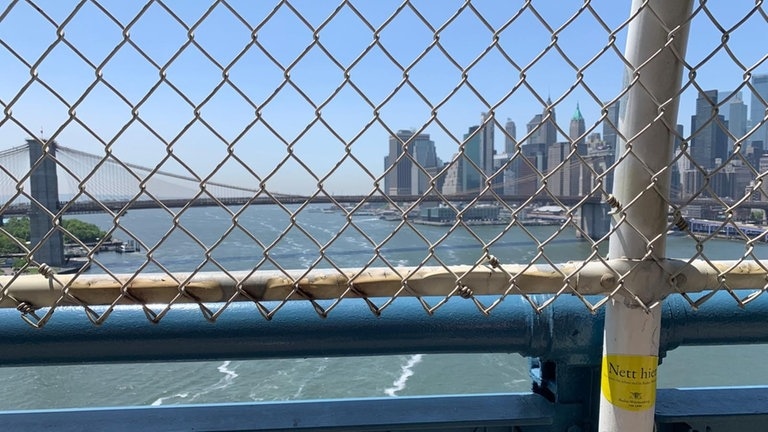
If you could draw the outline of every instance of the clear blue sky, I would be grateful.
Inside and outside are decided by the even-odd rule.
[[[152,167],[166,155],[166,147],[154,133],[173,144],[172,151],[203,177],[227,156],[227,145],[236,141],[235,152],[254,172],[266,178],[288,153],[284,141],[295,141],[292,151],[320,178],[346,154],[344,142],[351,143],[351,153],[376,176],[382,174],[389,133],[378,121],[361,133],[374,118],[374,109],[345,81],[343,68],[349,68],[349,80],[377,107],[397,88],[404,72],[378,46],[355,62],[373,40],[373,32],[345,4],[335,18],[318,30],[319,41],[341,66],[336,64],[316,45],[297,62],[299,55],[313,43],[313,33],[286,4],[264,23],[279,2],[257,1],[227,1],[248,23],[241,22],[224,4],[216,4],[208,18],[197,24],[214,2],[191,0],[152,2],[100,0],[118,24],[90,1],[48,0],[32,2],[2,2],[0,19],[0,101],[4,110],[12,112],[0,125],[0,148],[21,145],[31,132],[55,137],[63,145],[102,155],[105,145],[92,134],[111,144],[115,154],[129,162]],[[518,15],[523,2],[486,0],[471,3],[493,29],[503,28],[498,42],[517,68],[495,48],[466,70],[493,42],[493,34],[469,7],[439,32],[440,44],[459,66],[455,65],[435,46],[414,66],[410,66],[433,42],[434,33],[407,5],[380,33],[380,41],[390,55],[409,71],[409,80],[434,107],[461,82],[463,68],[478,96],[465,84],[436,111],[444,130],[433,121],[427,127],[442,159],[449,160],[468,127],[480,121],[480,113],[495,105],[496,120],[502,125],[509,117],[517,123],[518,139],[524,136],[526,122],[544,107],[525,85],[506,96],[520,83],[520,71],[550,44],[552,34],[528,8]],[[526,71],[526,82],[540,98],[564,99],[556,106],[559,123],[565,130],[578,101],[590,129],[600,116],[600,100],[610,100],[619,93],[623,68],[616,53],[610,49],[584,72],[584,82],[599,100],[595,100],[581,85],[570,91],[577,73],[553,48]],[[578,68],[589,62],[608,42],[609,32],[586,10],[559,34],[557,45]],[[381,121],[392,130],[422,127],[430,121],[432,110],[407,84],[378,109]],[[764,56],[768,23],[757,13],[730,35],[728,46],[746,67],[755,66]],[[704,89],[730,90],[742,83],[744,72],[722,48],[696,73],[695,84]],[[703,11],[693,19],[688,63],[695,66],[720,45],[722,34]],[[316,181],[292,158],[266,183],[272,191],[306,193],[316,187]],[[350,159],[326,183],[325,190],[335,193],[367,193],[373,188],[371,178]],[[434,29],[441,28],[464,5],[463,1],[410,1]],[[581,1],[533,1],[533,6],[554,30],[579,11]],[[318,27],[341,5],[339,1],[303,0],[290,3],[311,26]],[[401,1],[378,0],[351,2],[374,28],[378,28],[402,5]],[[590,3],[610,29],[618,29],[629,14],[630,1],[596,0]],[[752,1],[706,3],[723,27],[730,28],[755,5]],[[316,118],[315,108],[289,84],[269,98],[285,82],[283,68],[289,68],[290,81],[318,106],[342,86],[337,96],[320,110],[322,119],[341,137],[341,141],[319,121],[297,140],[298,135]],[[215,180],[244,184],[256,183],[244,169],[231,159]],[[683,95],[679,121],[688,130],[697,90],[692,85]],[[24,62],[35,65],[38,78],[57,92],[65,104],[37,81],[26,87],[32,75]],[[222,71],[207,55],[229,71],[229,78],[250,104],[229,83],[209,97],[222,80]],[[131,39],[152,62],[124,41],[122,27],[127,27]],[[161,77],[153,62],[163,69],[168,80],[145,99]],[[185,174],[185,168],[169,161],[162,169]],[[190,40],[186,27],[193,28],[194,40],[205,52],[193,44],[176,53]],[[88,129],[70,120],[68,103]],[[620,30],[615,46],[623,52],[625,30]],[[257,41],[274,59],[252,43],[251,28],[256,28]],[[497,132],[496,150],[503,150],[503,136]],[[89,90],[96,80],[95,65],[103,79]],[[57,26],[61,27],[64,40],[57,42]],[[179,89],[189,101],[179,96],[167,83]],[[768,73],[768,66],[760,65],[755,72]],[[105,58],[120,45],[119,50],[105,63]],[[74,45],[86,62],[66,44]],[[135,120],[129,103],[137,107]],[[117,96],[106,82],[129,102]]]

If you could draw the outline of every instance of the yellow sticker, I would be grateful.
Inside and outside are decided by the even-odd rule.
[[[656,385],[656,379],[658,360],[657,356],[619,355],[610,354],[603,357],[602,368],[601,388],[604,396],[607,400],[617,407],[632,411],[641,411],[653,407],[655,403]]]

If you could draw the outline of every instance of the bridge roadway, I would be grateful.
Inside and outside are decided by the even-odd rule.
[[[402,203],[419,201],[429,203],[443,202],[447,199],[453,202],[469,202],[473,200],[484,203],[497,202],[500,198],[507,203],[518,204],[528,201],[539,204],[553,203],[554,199],[548,195],[531,197],[524,195],[500,195],[486,194],[482,196],[469,194],[448,196],[430,195],[404,195],[392,196],[374,195],[314,196],[281,195],[249,197],[219,198],[215,200],[211,198],[198,198],[193,201],[185,199],[135,200],[78,201],[74,203],[59,201],[59,208],[68,207],[65,213],[69,214],[105,212],[105,209],[117,213],[133,210],[165,207],[169,208],[194,207],[231,206],[283,204],[290,205],[309,203],[314,204],[330,204],[387,203],[391,202]],[[21,203],[9,206],[2,212],[2,216],[16,216],[29,214],[30,203]],[[749,201],[737,207],[744,209],[762,209],[768,211],[768,202]],[[719,200],[699,198],[692,202],[696,205],[724,208]],[[567,206],[574,206],[583,200],[580,196],[557,197],[561,203]],[[601,202],[601,198],[593,196],[583,201],[594,205]],[[735,205],[735,201],[722,201],[730,206]],[[686,204],[682,202],[675,202],[676,205]]]

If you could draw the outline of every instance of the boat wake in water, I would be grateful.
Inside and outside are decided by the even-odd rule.
[[[185,399],[190,398],[185,402],[192,402],[200,397],[217,390],[220,390],[229,387],[239,375],[235,372],[235,368],[230,369],[231,361],[225,361],[217,367],[217,370],[224,375],[218,382],[196,393],[190,397],[188,392],[178,393],[171,396],[160,397],[151,404],[153,406],[163,405],[166,401],[174,399]]]
[[[405,364],[401,368],[401,374],[393,383],[391,387],[387,388],[384,392],[389,396],[396,397],[397,393],[405,389],[409,378],[414,374],[413,368],[423,360],[423,354],[417,354],[411,356]]]

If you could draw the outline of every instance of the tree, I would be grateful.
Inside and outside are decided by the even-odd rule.
[[[20,253],[21,250],[17,243],[13,241],[11,237],[5,234],[0,232],[0,254],[9,254]]]
[[[6,221],[3,228],[12,238],[4,233],[0,232],[0,254],[8,254],[25,252],[17,243],[23,244],[30,241],[30,222],[28,217],[15,217]],[[106,236],[106,232],[100,230],[98,226],[76,219],[67,219],[62,221],[62,227],[73,236],[65,235],[64,238],[65,243],[75,243],[74,237],[84,243],[93,243]]]
[[[93,224],[74,219],[67,219],[62,221],[63,228],[70,233],[77,239],[84,243],[93,243],[106,236],[106,232],[99,229],[99,227]],[[65,236],[65,243],[75,243],[74,239],[69,236]]]
[[[23,252],[22,248],[19,245],[19,243],[23,244],[30,239],[29,224],[29,219],[14,217],[5,222],[3,228],[10,236],[4,233],[0,232],[0,254],[10,254]]]
[[[762,222],[765,218],[765,214],[764,210],[760,209],[751,209],[750,216],[750,221],[751,221],[755,223],[762,223]]]
[[[22,240],[22,242],[29,241],[30,237],[30,226],[29,219],[25,217],[14,217],[5,222],[4,227],[7,232],[18,239]]]

